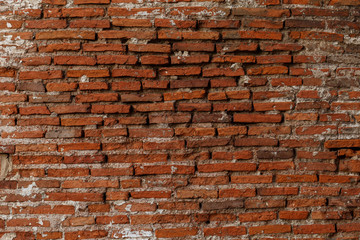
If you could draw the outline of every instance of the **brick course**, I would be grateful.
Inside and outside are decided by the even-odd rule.
[[[358,239],[360,234],[359,172],[360,140],[359,122],[360,96],[360,0],[248,0],[244,1],[202,0],[143,1],[127,0],[0,0],[0,160],[0,239],[164,239],[222,239],[291,240]]]

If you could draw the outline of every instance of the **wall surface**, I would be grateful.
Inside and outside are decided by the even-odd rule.
[[[360,167],[360,4],[358,0],[70,0],[0,0],[0,240],[55,239],[167,239],[336,240],[358,240],[360,233],[360,188],[358,184]]]

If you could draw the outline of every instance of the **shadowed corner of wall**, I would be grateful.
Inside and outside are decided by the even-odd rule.
[[[12,163],[11,158],[9,154],[0,154],[0,180],[1,180],[5,179],[9,172],[11,172],[12,168]]]

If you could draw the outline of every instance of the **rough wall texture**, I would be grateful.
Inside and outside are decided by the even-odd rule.
[[[360,0],[213,0],[159,0],[0,0],[0,160],[1,165],[0,198],[0,239],[148,239],[171,238],[198,239],[293,239],[360,239],[360,201],[359,197],[360,147],[360,78]]]

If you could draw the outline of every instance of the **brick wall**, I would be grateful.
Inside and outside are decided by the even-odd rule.
[[[358,185],[360,168],[360,124],[360,0],[170,0],[110,0],[0,0],[0,177],[0,240],[27,239],[141,239],[180,238],[184,239],[321,240],[360,239],[360,189]]]

